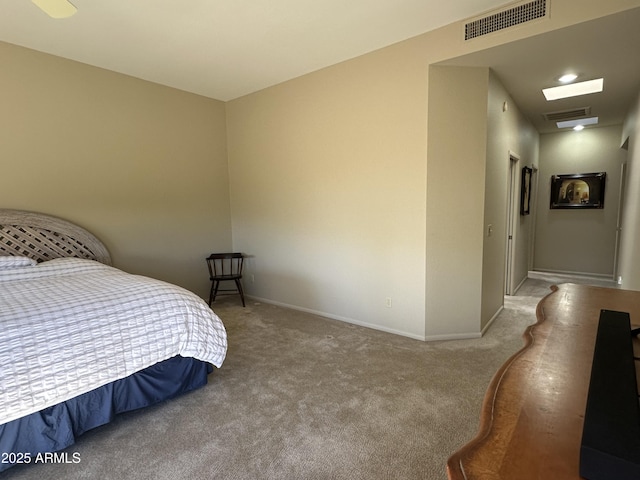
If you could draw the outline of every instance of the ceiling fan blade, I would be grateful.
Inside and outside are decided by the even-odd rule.
[[[31,0],[36,5],[48,15],[53,18],[58,19],[70,17],[76,13],[77,8],[67,0]]]

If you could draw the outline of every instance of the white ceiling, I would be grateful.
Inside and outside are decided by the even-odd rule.
[[[69,19],[53,20],[28,0],[0,0],[0,40],[34,49],[224,101],[232,99],[389,45],[456,21],[474,16],[508,3],[503,0],[329,0],[71,0],[79,11]],[[542,113],[587,106],[600,118],[600,125],[619,124],[640,87],[640,66],[637,49],[640,44],[640,7],[622,13],[494,48],[446,62],[453,65],[487,66],[493,69],[521,109],[541,132],[557,131],[554,123],[543,121]],[[545,102],[540,89],[556,85],[555,78],[568,69],[573,69],[582,75],[581,80],[605,77],[604,93],[553,102]]]
[[[73,17],[59,20],[52,20],[29,0],[0,0],[0,40],[221,100],[229,100],[366,53],[502,5],[504,0],[324,0],[70,0],[79,10]]]
[[[623,12],[461,57],[442,63],[461,66],[489,66],[496,73],[507,90],[540,133],[558,132],[555,122],[545,121],[543,114],[590,106],[592,116],[599,116],[599,126],[618,125],[622,123],[631,104],[640,90],[640,65],[638,49],[640,45],[640,7]],[[604,77],[604,92],[548,102],[543,96],[542,88],[560,85],[556,78],[570,70],[581,75],[576,82]]]

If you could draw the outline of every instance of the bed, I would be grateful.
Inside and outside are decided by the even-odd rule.
[[[59,451],[73,444],[82,433],[111,421],[116,414],[145,407],[204,386],[210,373],[224,362],[227,346],[226,331],[221,321],[204,301],[191,292],[162,281],[126,273],[111,266],[111,259],[105,246],[90,232],[68,221],[38,213],[0,209],[0,472],[20,463],[33,463],[40,455]]]

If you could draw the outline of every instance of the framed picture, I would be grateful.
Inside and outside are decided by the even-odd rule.
[[[556,175],[552,176],[551,180],[550,209],[593,208],[604,208],[604,201],[606,174],[604,171],[599,173]]]
[[[532,169],[525,166],[522,170],[521,200],[520,211],[520,215],[530,215],[531,186],[531,181]]]

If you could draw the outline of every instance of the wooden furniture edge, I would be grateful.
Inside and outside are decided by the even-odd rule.
[[[506,360],[494,375],[486,391],[481,410],[478,432],[474,438],[451,455],[447,462],[447,473],[450,480],[469,480],[464,469],[463,460],[466,456],[481,444],[491,432],[494,424],[494,409],[497,394],[504,376],[516,360],[531,348],[534,343],[534,332],[535,328],[544,322],[546,318],[544,312],[544,303],[549,297],[558,291],[558,286],[552,285],[548,294],[540,300],[536,307],[536,322],[528,326],[525,330],[522,336],[524,343],[523,347]]]

